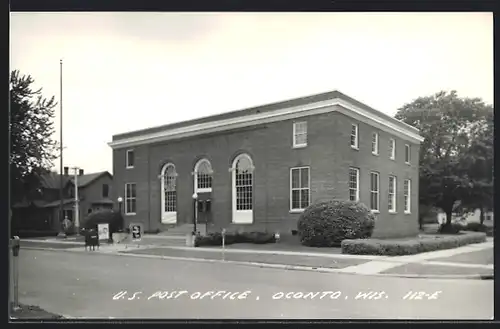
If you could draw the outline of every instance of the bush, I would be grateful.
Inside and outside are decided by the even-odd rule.
[[[297,227],[302,244],[307,246],[322,247],[326,247],[339,246],[344,239],[362,239],[371,237],[374,227],[375,217],[371,212],[364,204],[350,201],[337,200],[322,202],[311,205],[300,216]]]
[[[456,234],[460,233],[460,231],[464,230],[465,226],[461,224],[457,223],[451,223],[450,225],[446,225],[445,223],[439,226],[438,233],[441,234]]]
[[[25,238],[44,237],[53,237],[57,236],[59,232],[57,231],[48,230],[44,231],[38,230],[13,230],[12,234],[12,238],[14,236],[18,236],[21,238]]]
[[[109,224],[109,231],[110,235],[118,232],[124,230],[124,221],[123,217],[121,213],[110,210],[100,210],[102,211],[97,211],[90,214],[85,220],[83,226],[83,230],[97,229],[98,224],[105,224],[105,223]]]
[[[225,238],[224,245],[229,245],[237,243],[252,243],[257,244],[274,243],[276,242],[274,234],[262,232],[245,232],[241,233],[226,233]],[[219,231],[214,233],[210,233],[204,236],[196,236],[195,241],[195,246],[222,246],[222,235]]]
[[[368,255],[377,255],[392,256],[411,255],[426,252],[439,250],[450,249],[470,244],[486,242],[486,234],[478,232],[469,232],[453,236],[432,236],[417,238],[405,241],[373,239],[343,240],[341,244],[342,254]]]
[[[487,226],[478,222],[471,222],[466,225],[464,229],[466,231],[482,232],[486,232],[490,229]]]

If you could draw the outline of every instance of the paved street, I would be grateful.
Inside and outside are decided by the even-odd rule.
[[[214,319],[231,318],[255,318],[274,319],[287,318],[346,319],[491,319],[493,315],[493,281],[471,280],[440,280],[366,276],[349,274],[291,271],[218,263],[203,263],[178,260],[164,260],[90,253],[75,253],[23,249],[20,254],[20,302],[37,305],[51,312],[75,317],[156,318],[210,318]],[[411,291],[428,293],[422,300],[411,300],[403,298]],[[361,298],[359,293],[384,292],[384,294]],[[128,291],[125,296],[116,295],[122,291]]]

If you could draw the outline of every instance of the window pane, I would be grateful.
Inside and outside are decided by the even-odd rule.
[[[374,210],[378,210],[378,193],[372,192],[371,195],[371,209]]]
[[[300,187],[303,188],[308,188],[309,186],[309,168],[302,168],[301,171],[301,176],[300,178],[301,182]]]
[[[295,135],[295,143],[296,145],[300,145],[307,144],[307,134],[297,134],[299,135]]]
[[[136,184],[131,184],[131,197],[135,198],[136,196]]]
[[[351,134],[351,146],[357,146],[357,125],[352,125]]]
[[[300,191],[301,199],[301,207],[299,208],[303,209],[307,208],[309,205],[309,189],[303,189]]]
[[[293,190],[292,193],[292,209],[300,209],[300,190]]]
[[[300,186],[300,170],[298,169],[292,169],[292,188],[299,188]]]

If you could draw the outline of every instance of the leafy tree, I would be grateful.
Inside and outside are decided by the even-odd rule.
[[[55,102],[53,96],[49,101],[42,96],[42,89],[33,91],[31,87],[34,81],[30,75],[21,75],[17,69],[10,73],[10,143],[11,147],[10,158],[11,202],[34,199],[38,193],[41,175],[49,171],[56,157],[54,153],[57,143],[51,138],[54,132],[53,123]]]
[[[441,91],[431,96],[420,97],[399,109],[396,118],[420,129],[420,133],[425,139],[420,147],[420,203],[423,205],[439,207],[446,213],[447,218],[446,225],[450,226],[453,211],[457,201],[461,201],[463,205],[472,206],[492,196],[492,165],[493,143],[492,137],[493,121],[493,108],[478,98],[459,98],[456,91],[447,92]]]
[[[467,153],[465,157],[466,168],[468,168],[467,173],[473,183],[471,187],[467,192],[462,201],[462,205],[466,211],[471,211],[480,208],[480,221],[482,225],[484,221],[484,211],[493,209],[493,167],[494,149],[493,140],[494,126],[493,111],[487,112],[484,120],[475,126],[475,130]]]

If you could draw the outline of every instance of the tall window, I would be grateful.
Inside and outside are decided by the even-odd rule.
[[[359,201],[359,169],[357,168],[352,168],[352,166],[349,170],[349,199],[352,201]]]
[[[294,122],[293,125],[293,147],[303,147],[307,146],[307,123],[308,122],[305,121],[301,122]]]
[[[126,153],[126,167],[129,168],[133,168],[135,164],[135,157],[134,150],[127,150]]]
[[[236,200],[236,210],[253,210],[253,168],[252,163],[249,157],[245,155],[239,157],[236,163],[235,168],[235,178]]]
[[[109,196],[109,185],[107,184],[103,184],[102,187],[102,197],[104,198],[108,198]]]
[[[395,159],[396,151],[396,143],[395,139],[392,139],[392,137],[389,141],[389,157],[392,161],[393,160]]]
[[[411,180],[407,179],[405,179],[404,182],[404,212],[406,213],[410,213],[411,211]]]
[[[405,163],[409,164],[411,159],[411,149],[409,144],[405,144]]]
[[[125,214],[135,214],[136,212],[136,204],[137,200],[136,191],[136,183],[126,183],[125,186]]]
[[[356,124],[352,124],[351,131],[351,138],[350,140],[352,149],[353,148],[358,149],[359,145],[358,136],[358,125]]]
[[[380,193],[379,188],[379,173],[375,172],[371,172],[371,197],[370,202],[371,210],[379,212]]]
[[[395,176],[389,176],[389,180],[388,197],[388,208],[389,212],[396,212],[396,188],[397,184]]]
[[[291,168],[290,176],[291,182],[291,210],[302,210],[308,207],[310,203],[310,167],[298,167],[296,168]]]
[[[177,175],[174,164],[167,164],[164,171],[163,176],[164,182],[163,187],[164,185],[164,192],[165,212],[176,212],[177,199],[176,188],[176,181]]]
[[[379,151],[379,137],[378,133],[374,132],[372,134],[372,154],[377,155],[378,155]]]
[[[206,159],[202,159],[196,164],[194,173],[195,177],[195,191],[200,192],[211,192],[212,190],[213,173],[212,168],[210,162]]]

